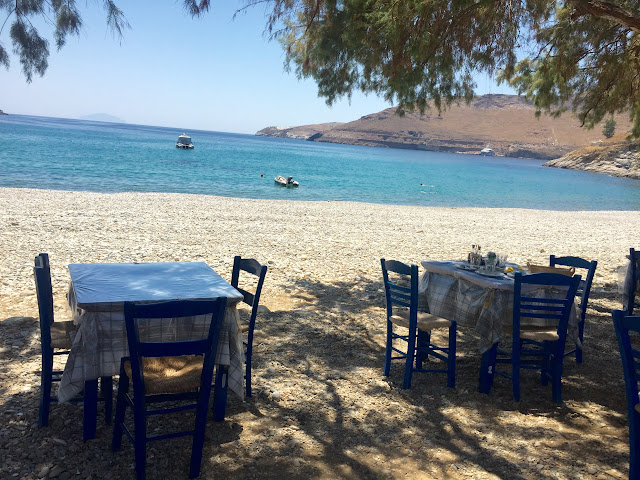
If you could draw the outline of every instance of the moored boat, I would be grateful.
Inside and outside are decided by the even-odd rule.
[[[495,156],[495,154],[494,150],[490,148],[488,146],[486,147],[480,151],[480,155],[487,156]]]
[[[186,149],[193,149],[194,147],[191,138],[185,134],[181,134],[178,138],[176,145],[177,148]]]
[[[281,186],[290,188],[293,187],[298,187],[300,183],[296,181],[290,176],[286,178],[282,176],[276,176],[274,180],[275,180],[275,183]]]

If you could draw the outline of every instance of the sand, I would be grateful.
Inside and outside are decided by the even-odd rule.
[[[204,478],[237,475],[243,478],[404,478],[597,478],[624,477],[627,473],[626,410],[622,377],[609,310],[620,307],[619,285],[629,247],[640,247],[640,212],[584,212],[505,209],[394,206],[341,202],[293,202],[176,194],[108,194],[0,188],[0,337],[4,342],[0,366],[0,411],[7,426],[0,429],[0,454],[25,450],[0,468],[0,475],[18,473],[17,478],[34,478],[45,468],[96,478],[108,478],[107,471],[130,477],[133,455],[128,447],[116,456],[109,449],[110,426],[100,425],[97,440],[81,444],[81,412],[77,405],[53,406],[54,428],[34,428],[37,405],[38,335],[36,321],[1,322],[11,317],[38,317],[32,274],[33,257],[42,251],[50,254],[57,320],[69,319],[64,296],[69,283],[68,264],[87,262],[204,261],[229,280],[234,255],[253,257],[270,266],[261,303],[268,308],[260,316],[254,357],[255,395],[245,403],[231,397],[227,421],[209,426],[203,464]],[[472,244],[507,255],[511,262],[547,263],[550,254],[579,256],[598,260],[585,343],[585,364],[566,359],[563,407],[553,405],[549,389],[539,386],[533,374],[523,388],[523,402],[513,403],[507,381],[499,381],[490,397],[476,392],[479,357],[471,332],[460,334],[457,389],[448,390],[443,376],[418,375],[411,390],[401,391],[402,367],[396,365],[388,379],[381,375],[384,344],[384,311],[379,258],[384,257],[417,264],[424,259],[459,259],[465,257]],[[160,443],[149,458],[149,478],[160,478],[170,472],[186,477],[188,454],[167,460]],[[50,445],[50,450],[35,454],[26,447],[33,443]],[[73,455],[63,455],[73,445]],[[61,448],[62,459],[54,455]]]

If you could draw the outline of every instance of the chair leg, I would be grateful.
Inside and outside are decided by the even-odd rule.
[[[561,393],[562,383],[562,357],[559,359],[553,359],[551,366],[551,371],[552,393],[553,401],[558,404],[562,403]]]
[[[83,439],[85,442],[96,437],[97,409],[97,400],[98,380],[98,379],[85,381],[84,387],[83,410]]]
[[[112,417],[113,403],[113,380],[110,376],[108,377],[101,377],[100,382],[100,390],[104,399],[105,421],[107,425],[111,424]]]
[[[145,402],[144,398],[134,398],[134,426],[135,430],[134,441],[134,448],[135,464],[137,480],[144,480],[146,477],[146,442],[147,444],[146,427]]]
[[[202,396],[198,402],[193,439],[191,460],[190,465],[190,471],[189,478],[197,478],[200,474],[203,446],[205,437],[209,394],[206,392],[201,392]]]
[[[418,330],[417,336],[417,340],[418,346],[416,350],[415,361],[416,369],[421,369],[424,361],[428,361],[429,346],[431,341],[431,332],[429,331]]]
[[[583,360],[583,352],[582,347],[583,344],[584,326],[585,321],[581,321],[579,325],[579,338],[580,344],[581,346],[576,346],[575,349],[575,353],[576,363],[582,364]]]
[[[512,348],[512,359],[511,357],[512,365],[512,378],[513,396],[515,401],[518,402],[520,401],[520,369],[521,365],[520,358],[520,348]]]
[[[251,381],[251,355],[249,352],[246,358],[245,384],[246,389],[245,394],[247,398],[251,397],[252,390]]]
[[[497,344],[494,344],[490,349],[483,353],[481,361],[479,388],[480,393],[489,394],[492,387],[495,370],[497,350]]]
[[[640,416],[637,412],[633,411],[631,418],[628,419],[629,423],[629,444],[630,448],[629,467],[629,479],[635,479],[640,478],[640,437],[639,439],[640,431]]]
[[[214,387],[213,413],[214,421],[219,422],[224,421],[226,410],[228,379],[227,367],[220,365],[216,366],[216,375]]]
[[[117,451],[120,449],[123,432],[123,423],[126,411],[126,406],[127,404],[125,396],[129,389],[129,377],[121,371],[119,381],[117,398],[112,441],[112,450]]]
[[[456,359],[456,344],[457,326],[456,322],[452,322],[452,323],[449,329],[449,337],[448,354],[447,361],[448,365],[447,372],[447,385],[451,388],[455,388]]]
[[[414,369],[413,366],[416,347],[416,331],[411,331],[410,329],[408,336],[407,354],[406,356],[405,369],[403,383],[403,389],[409,389],[411,386],[411,382],[412,374]]]
[[[386,341],[385,360],[383,374],[386,377],[388,377],[390,373],[391,358],[392,354],[393,330],[393,324],[387,319],[387,334]]]
[[[41,377],[40,400],[38,419],[38,426],[43,427],[48,425],[50,405],[51,401],[52,374],[53,368],[53,363],[52,359],[47,359],[43,358]]]

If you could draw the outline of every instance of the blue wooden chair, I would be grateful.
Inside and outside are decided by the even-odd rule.
[[[245,376],[246,396],[251,398],[251,373],[252,351],[255,323],[259,305],[260,296],[267,270],[267,266],[261,264],[254,259],[244,259],[240,256],[235,256],[232,273],[231,285],[239,291],[243,296],[243,302],[251,307],[251,312],[248,326],[243,328],[243,333],[247,332],[247,339],[244,343],[245,347],[245,353],[246,371]],[[240,271],[244,271],[257,277],[257,284],[253,293],[239,286],[239,281]]]
[[[638,283],[640,280],[640,251],[636,251],[634,248],[631,248],[629,257],[631,264],[631,281],[627,286],[625,294],[628,300],[628,304],[625,306],[626,310],[626,315],[633,315],[634,308],[639,308],[640,304],[636,300],[636,294]]]
[[[583,277],[578,288],[577,294],[580,299],[580,309],[581,315],[578,326],[579,330],[579,337],[580,345],[565,352],[565,356],[575,354],[576,362],[581,364],[583,360],[583,342],[586,313],[592,283],[597,265],[597,261],[590,261],[577,257],[572,256],[558,257],[550,255],[550,266],[569,266],[579,270],[575,270]]]
[[[580,275],[569,276],[552,273],[538,273],[523,276],[521,272],[516,272],[514,279],[514,299],[512,328],[508,329],[512,335],[512,347],[510,352],[498,349],[497,343],[488,355],[483,356],[482,372],[487,367],[483,364],[487,361],[494,367],[487,370],[510,379],[513,385],[513,396],[516,401],[520,401],[520,370],[531,369],[540,371],[541,384],[546,385],[551,379],[553,400],[557,403],[561,403],[561,387],[563,363],[569,317],[575,298],[577,289],[581,279]],[[541,296],[526,295],[522,293],[522,285],[530,285],[541,288],[554,287],[566,289],[566,294],[560,298],[548,298]],[[537,320],[557,323],[557,327],[545,328],[533,328],[521,325],[523,320]],[[511,374],[495,368],[501,364],[511,364]],[[493,374],[488,379],[492,382]],[[481,390],[487,391],[481,385]]]
[[[193,478],[199,477],[216,353],[227,299],[223,297],[213,301],[174,301],[150,304],[137,304],[125,301],[124,310],[130,356],[122,358],[112,445],[114,452],[120,449],[122,437],[124,432],[134,446],[137,479],[145,479],[146,446],[148,442],[189,435],[193,436],[193,440],[189,476]],[[141,339],[139,324],[140,320],[153,323],[154,319],[170,319],[176,324],[182,321],[189,322],[189,317],[211,314],[211,320],[205,336],[197,340],[152,342]],[[147,416],[185,411],[189,409],[196,409],[194,429],[147,437]],[[124,424],[127,405],[132,408],[134,420],[134,434]],[[165,408],[147,410],[147,405],[170,402]],[[129,393],[129,384],[133,383],[133,397]]]
[[[51,396],[51,389],[54,382],[60,382],[63,371],[53,370],[54,357],[60,355],[68,355],[72,345],[70,334],[75,328],[73,321],[62,321],[54,322],[54,308],[50,266],[48,254],[42,253],[35,257],[34,274],[39,314],[42,365],[41,374],[40,401],[38,419],[38,426],[43,427],[48,425],[50,406],[52,402],[57,402],[57,398]],[[85,441],[95,437],[95,417],[97,413],[97,380],[85,382],[84,395],[71,401],[84,401],[83,420],[83,435]],[[105,406],[105,422],[110,425],[112,413],[112,377],[101,377],[101,389]]]
[[[612,315],[620,352],[625,382],[628,414],[629,432],[630,460],[629,479],[640,479],[640,409],[638,385],[640,378],[640,342],[640,316],[625,316],[625,311],[613,310]]]
[[[433,315],[418,308],[418,265],[407,265],[397,261],[382,259],[381,261],[386,297],[387,331],[384,376],[389,376],[391,361],[397,359],[405,359],[405,367],[403,388],[408,389],[411,385],[412,373],[417,372],[442,372],[447,373],[447,386],[455,388],[456,330],[456,323]],[[431,329],[445,328],[449,329],[448,347],[440,347],[431,343]],[[447,369],[428,369],[422,368],[423,362],[428,360],[429,354],[445,362]],[[407,343],[406,351],[394,347],[394,340],[400,340]],[[400,326],[409,330],[405,336],[394,332],[394,326]],[[395,273],[397,277],[392,281],[389,277],[389,272]],[[400,355],[394,357],[394,352]]]

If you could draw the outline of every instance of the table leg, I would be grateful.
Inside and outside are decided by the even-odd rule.
[[[96,438],[97,408],[98,384],[98,380],[97,379],[85,381],[83,401],[83,440],[85,441]]]
[[[482,393],[489,394],[492,388],[495,371],[496,358],[497,354],[497,343],[496,343],[482,355],[479,382],[479,391]]]
[[[228,379],[228,366],[217,365],[216,370],[216,376],[214,386],[213,413],[214,421],[219,422],[224,421],[226,410]]]

